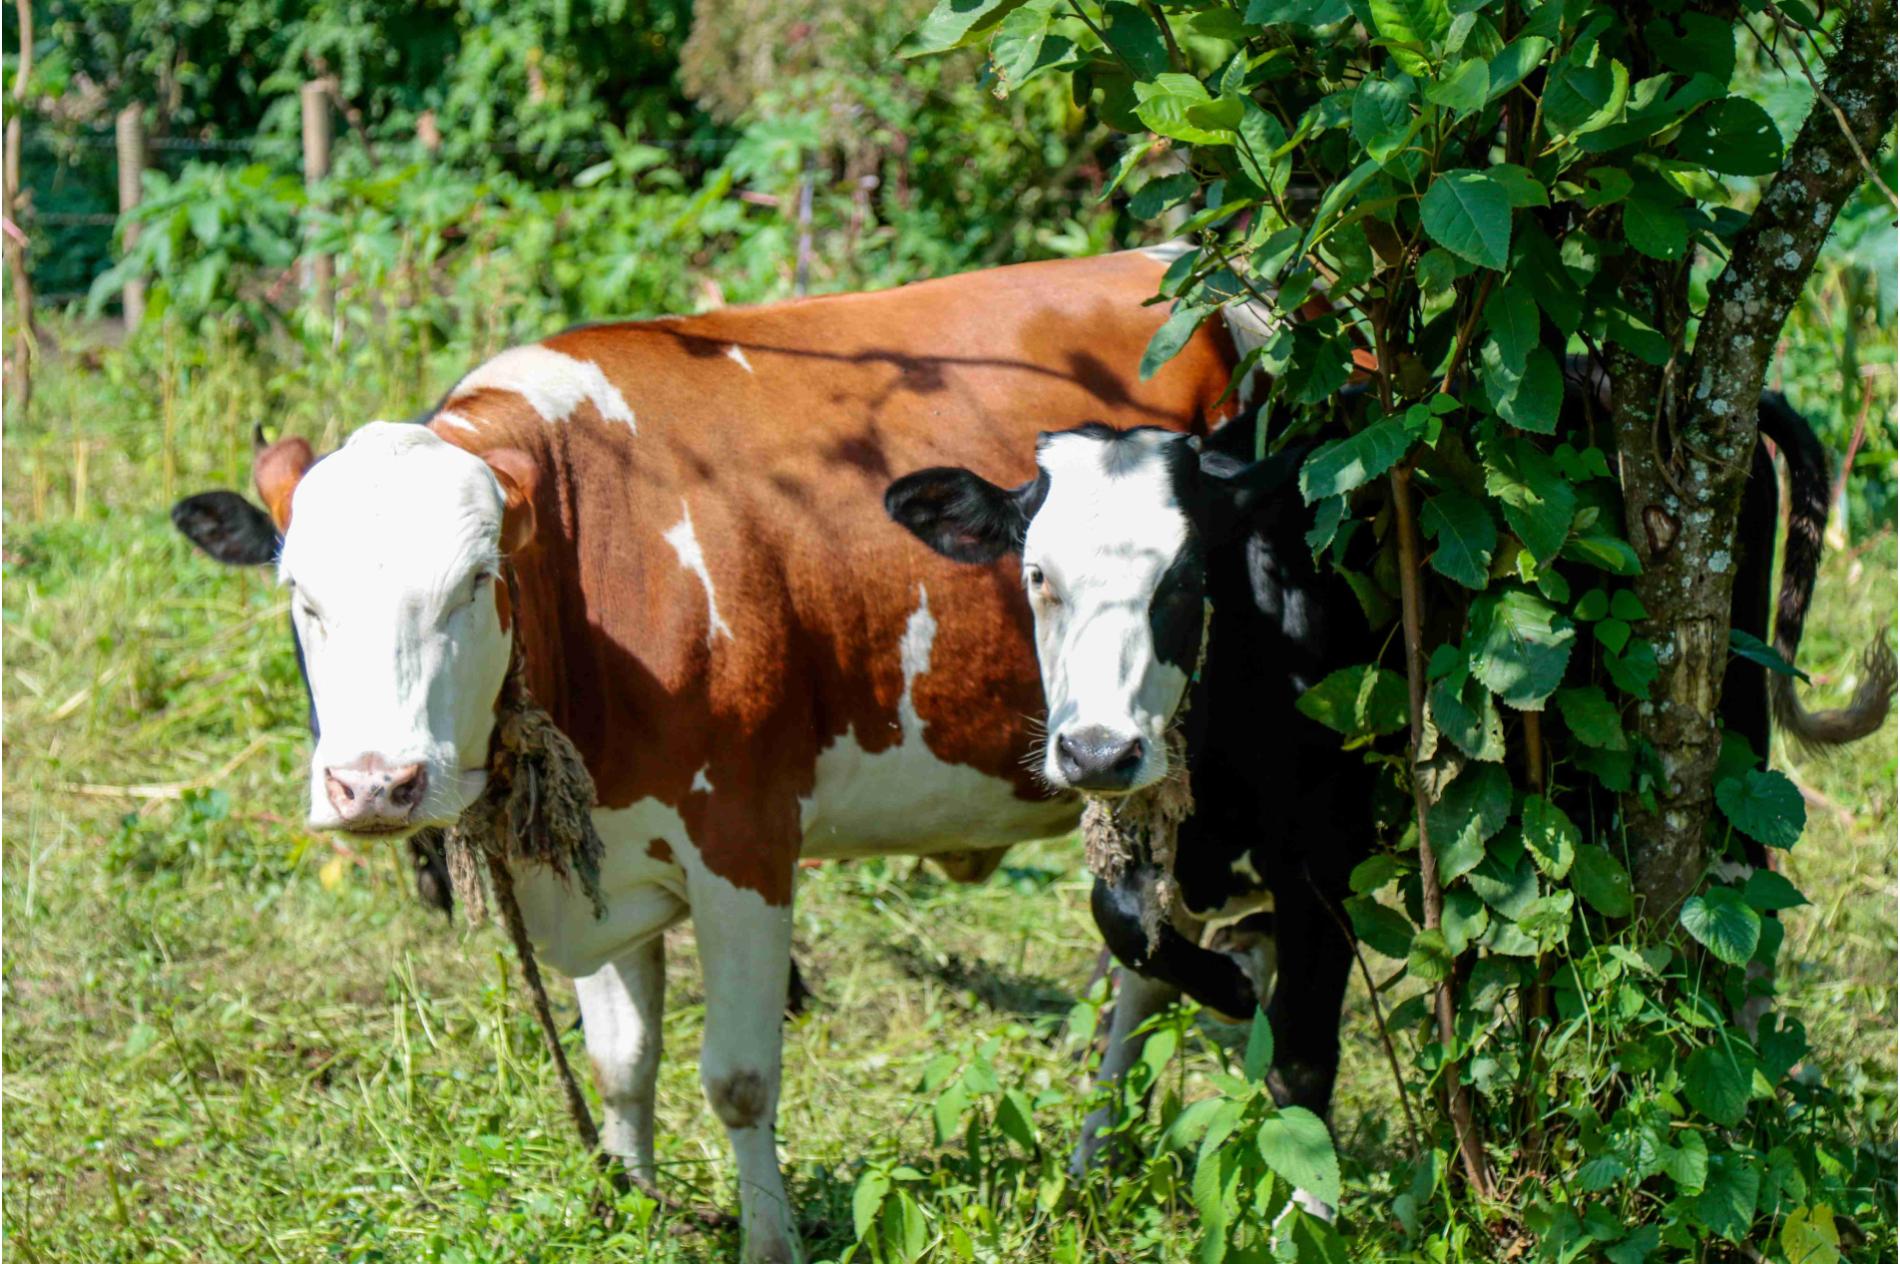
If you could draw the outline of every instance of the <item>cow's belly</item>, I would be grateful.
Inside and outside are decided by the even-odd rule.
[[[596,809],[593,819],[604,846],[600,884],[606,912],[597,919],[580,883],[565,883],[542,864],[523,864],[514,868],[517,895],[525,925],[538,955],[546,964],[572,978],[587,975],[683,919],[688,911],[683,871],[673,858],[681,847],[690,846],[684,821],[675,809],[655,799],[644,799],[624,809]]]
[[[1081,807],[1074,797],[1028,801],[1017,796],[1010,781],[937,758],[917,733],[907,734],[903,743],[869,754],[849,732],[818,756],[812,792],[800,801],[804,856],[818,858],[888,855],[928,855],[942,852],[985,849],[1059,835],[1075,827]]]

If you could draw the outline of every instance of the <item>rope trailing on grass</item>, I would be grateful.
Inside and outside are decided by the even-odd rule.
[[[1211,601],[1206,601],[1198,656],[1190,682],[1164,736],[1169,771],[1161,781],[1130,794],[1114,797],[1088,796],[1082,819],[1085,863],[1093,875],[1117,884],[1132,864],[1151,862],[1161,871],[1139,913],[1150,951],[1158,949],[1162,930],[1183,908],[1174,869],[1179,827],[1195,809],[1187,762],[1185,725],[1194,687],[1201,680],[1210,638],[1213,609]]]
[[[514,637],[507,675],[497,703],[486,786],[446,835],[445,858],[451,882],[472,926],[481,922],[486,913],[483,870],[514,947],[546,1043],[562,1083],[568,1111],[586,1149],[598,1150],[600,1136],[567,1058],[517,900],[510,864],[521,860],[545,864],[565,883],[578,879],[598,919],[606,908],[599,886],[603,846],[592,821],[595,787],[578,750],[527,691],[521,639]],[[514,610],[521,609],[513,568],[504,567]]]

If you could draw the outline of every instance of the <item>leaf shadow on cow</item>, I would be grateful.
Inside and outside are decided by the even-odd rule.
[[[1137,1056],[1136,1027],[1183,992],[1224,1015],[1249,1013],[1262,995],[1277,1038],[1269,1084],[1277,1101],[1326,1115],[1339,1067],[1339,1019],[1354,949],[1344,901],[1351,871],[1376,842],[1380,781],[1374,761],[1293,707],[1302,692],[1334,670],[1379,659],[1381,645],[1341,575],[1316,565],[1305,537],[1311,516],[1291,485],[1310,442],[1253,462],[1255,416],[1218,431],[1201,446],[1184,436],[1093,425],[1042,435],[1036,479],[1008,490],[955,467],[920,471],[893,482],[885,497],[889,515],[947,558],[981,564],[1014,552],[1021,557],[1050,707],[1050,779],[1074,785],[1080,763],[1060,748],[1088,712],[1098,729],[1130,674],[1153,674],[1166,664],[1167,606],[1196,596],[1198,571],[1213,610],[1202,676],[1187,688],[1186,747],[1195,811],[1181,826],[1172,875],[1189,918],[1148,930],[1165,875],[1151,857],[1093,885],[1091,911],[1125,972],[1102,1075],[1117,1077]],[[1800,741],[1842,741],[1878,728],[1894,686],[1891,663],[1878,644],[1868,659],[1870,683],[1850,708],[1813,714],[1800,709],[1786,680],[1737,655],[1729,664],[1721,707],[1725,727],[1747,740],[1758,763],[1768,752],[1770,708]],[[1805,421],[1777,395],[1763,395],[1762,431],[1788,459],[1793,507],[1773,643],[1792,663],[1815,577],[1826,506],[1825,454]],[[1765,448],[1757,447],[1738,530],[1733,627],[1767,641],[1778,503],[1775,471]],[[1199,927],[1239,916],[1238,930],[1270,933],[1277,942],[1278,972],[1269,991],[1259,962],[1199,942]],[[1089,634],[1066,630],[1107,620],[1110,603],[1145,607],[1148,627],[1131,622],[1116,653],[1085,646]],[[1566,406],[1586,407],[1601,379],[1573,364]],[[1146,585],[1109,582],[1145,552],[1161,556]],[[1078,683],[1070,659],[1112,659],[1119,670]],[[1126,793],[1156,776],[1080,782],[1097,793]],[[1615,797],[1592,782],[1591,819],[1611,820]],[[1134,727],[1125,722],[1082,746],[1115,748]],[[1094,1145],[1106,1112],[1091,1120],[1083,1155]],[[1745,839],[1747,864],[1765,863],[1762,847]],[[1146,521],[1147,537],[1128,537],[1122,521]],[[1273,914],[1245,916],[1265,897],[1273,898]],[[1083,686],[1099,692],[1097,704],[1072,697]],[[1553,712],[1551,742],[1566,740]],[[1446,626],[1437,639],[1456,641],[1460,630]]]

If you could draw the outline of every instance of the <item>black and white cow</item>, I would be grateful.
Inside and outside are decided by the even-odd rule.
[[[1237,421],[1202,444],[1172,432],[1091,425],[1041,436],[1034,481],[1005,490],[964,469],[927,469],[898,480],[887,492],[887,511],[939,553],[973,563],[1020,553],[1049,708],[1042,774],[1054,785],[1114,796],[1153,785],[1169,772],[1165,735],[1185,699],[1187,750],[1195,808],[1178,836],[1174,875],[1191,918],[1210,922],[1246,917],[1272,902],[1278,962],[1267,1010],[1277,1037],[1270,1082],[1278,1100],[1326,1114],[1337,1072],[1339,1017],[1352,956],[1337,904],[1349,894],[1347,875],[1372,847],[1376,773],[1361,754],[1341,752],[1338,736],[1294,709],[1297,696],[1331,671],[1375,658],[1378,647],[1345,581],[1313,565],[1300,497],[1282,495],[1305,449],[1249,464],[1252,426]],[[1139,1047],[1127,1034],[1185,992],[1226,1015],[1249,1014],[1256,1004],[1255,971],[1165,924],[1153,949],[1140,919],[1160,873],[1151,864],[1132,866],[1119,883],[1097,881],[1092,898],[1094,918],[1127,972],[1117,1004],[1103,1076],[1118,1076]],[[1192,681],[1209,601],[1208,652],[1199,682]],[[1098,1143],[1095,1119],[1083,1140],[1085,1161]]]
[[[1310,516],[1290,484],[1310,444],[1253,462],[1253,424],[1240,420],[1203,441],[1153,429],[1117,430],[1094,424],[1040,436],[1035,479],[1008,489],[961,468],[930,468],[899,479],[886,492],[887,511],[938,553],[972,563],[1020,554],[1049,711],[1042,773],[1052,784],[1107,796],[1149,787],[1169,772],[1163,736],[1184,700],[1194,812],[1180,832],[1174,869],[1188,912],[1207,923],[1240,916],[1272,897],[1280,969],[1266,1006],[1277,1038],[1270,1082],[1277,1099],[1326,1114],[1338,1068],[1338,1020],[1351,961],[1346,878],[1374,840],[1375,767],[1293,706],[1300,693],[1335,669],[1376,659],[1380,647],[1344,579],[1315,565],[1304,538]],[[1228,953],[1209,951],[1168,927],[1152,950],[1139,918],[1159,874],[1151,864],[1094,887],[1092,909],[1107,942],[1128,969],[1104,1073],[1117,1074],[1137,1050],[1125,1034],[1182,992],[1228,1015],[1244,1012],[1253,977]],[[1793,662],[1813,585],[1826,511],[1826,457],[1807,422],[1777,394],[1762,397],[1761,428],[1788,460],[1793,507],[1773,642]],[[1804,742],[1849,741],[1879,726],[1893,691],[1892,659],[1877,648],[1868,658],[1868,682],[1851,708],[1815,714],[1799,708],[1785,680],[1737,656],[1729,670],[1722,704],[1725,724],[1766,756],[1771,692],[1777,718]],[[1733,626],[1767,639],[1777,499],[1772,461],[1758,448],[1739,524]],[[1190,680],[1200,647],[1204,597],[1213,604],[1208,650],[1200,681]],[[1572,374],[1569,406],[1582,408],[1594,394],[1589,374]]]

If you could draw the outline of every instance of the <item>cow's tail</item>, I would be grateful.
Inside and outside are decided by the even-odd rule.
[[[1789,469],[1790,507],[1774,633],[1774,647],[1790,664],[1794,664],[1816,579],[1829,507],[1829,483],[1825,451],[1807,422],[1778,392],[1763,394],[1759,415],[1761,433],[1779,446]],[[1885,720],[1894,698],[1897,677],[1895,657],[1884,630],[1869,646],[1862,657],[1860,683],[1852,701],[1842,708],[1808,711],[1796,696],[1792,677],[1770,673],[1770,697],[1777,725],[1803,744],[1841,745],[1874,733]]]

